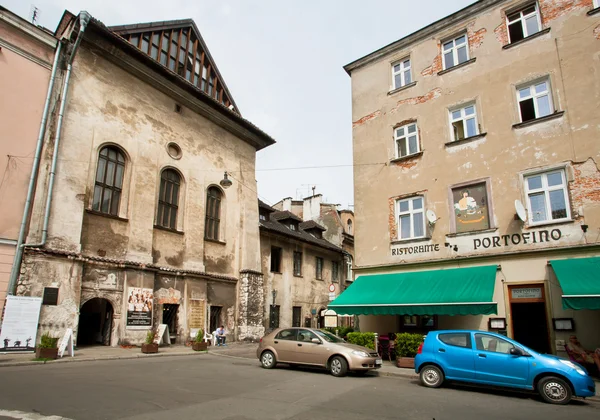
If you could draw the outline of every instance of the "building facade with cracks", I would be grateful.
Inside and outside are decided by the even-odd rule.
[[[109,28],[83,11],[77,17],[66,10],[54,35],[60,42],[57,78],[53,91],[28,232],[14,292],[23,296],[44,296],[38,331],[61,336],[68,327],[74,329],[77,344],[138,345],[160,324],[167,324],[171,343],[185,343],[199,328],[209,332],[224,324],[230,340],[257,341],[264,333],[262,306],[263,299],[255,167],[256,152],[274,143],[273,139],[243,118],[193,20],[144,23]]]
[[[539,351],[565,355],[564,342],[574,333],[586,348],[600,347],[600,285],[595,274],[600,266],[600,113],[600,82],[598,54],[600,47],[600,11],[597,0],[552,1],[482,0],[344,66],[352,82],[356,255],[354,293],[332,303],[332,309],[361,315],[361,329],[383,333],[403,331],[424,333],[432,329],[474,329],[499,331]]]

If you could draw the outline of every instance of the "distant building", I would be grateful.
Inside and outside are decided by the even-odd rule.
[[[8,10],[0,6],[0,111],[0,125],[2,132],[0,136],[0,304],[0,314],[3,307],[23,216],[38,135],[42,118],[57,42],[51,33],[19,17]],[[29,223],[29,213],[25,219],[25,224]]]
[[[356,255],[354,285],[330,307],[347,313],[370,314],[360,318],[361,329],[383,333],[405,331],[424,333],[431,329],[474,329],[499,331],[541,352],[564,354],[564,341],[575,333],[586,348],[600,347],[600,283],[598,279],[600,257],[600,78],[598,58],[600,47],[600,11],[597,0],[565,1],[482,0],[344,66],[352,80]]]
[[[59,336],[67,327],[75,330],[78,344],[141,344],[149,330],[167,324],[172,342],[185,343],[200,328],[211,331],[223,323],[231,339],[256,340],[264,334],[261,287],[262,283],[257,197],[254,173],[256,152],[274,143],[273,139],[243,118],[193,20],[144,23],[109,28],[84,12],[77,16],[65,11],[55,35],[63,43],[60,94],[53,97],[55,108],[65,107],[64,118],[54,114],[45,141],[28,242],[39,243],[47,236],[44,246],[26,248],[16,291],[19,295],[40,296],[53,291],[58,299],[42,306],[39,329]],[[57,153],[57,171],[51,170],[53,153]]]

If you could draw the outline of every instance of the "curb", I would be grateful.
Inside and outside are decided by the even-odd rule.
[[[408,379],[417,379],[420,377],[416,374],[412,373],[408,373],[398,372],[399,373],[384,371],[377,371],[377,372],[379,376],[394,377],[400,377]]]

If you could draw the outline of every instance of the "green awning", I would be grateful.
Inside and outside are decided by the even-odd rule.
[[[551,260],[550,263],[557,277],[563,292],[562,298],[563,304],[563,308],[579,310],[584,309],[589,309],[600,310],[600,257],[592,257],[590,258],[583,258],[559,260]]]
[[[493,298],[497,266],[488,266],[454,269],[360,276],[336,299],[327,306],[340,314],[363,315],[460,315],[497,314],[497,305]]]

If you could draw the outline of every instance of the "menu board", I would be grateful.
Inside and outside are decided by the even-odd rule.
[[[42,297],[35,297],[13,296],[8,295],[6,299],[5,306],[5,313],[0,336],[0,352],[30,351],[34,351],[35,347],[38,323],[42,300]]]
[[[205,314],[205,301],[198,299],[193,299],[189,301],[190,307],[189,325],[188,325],[190,329],[200,329],[200,328],[204,329],[205,325],[204,326]]]

